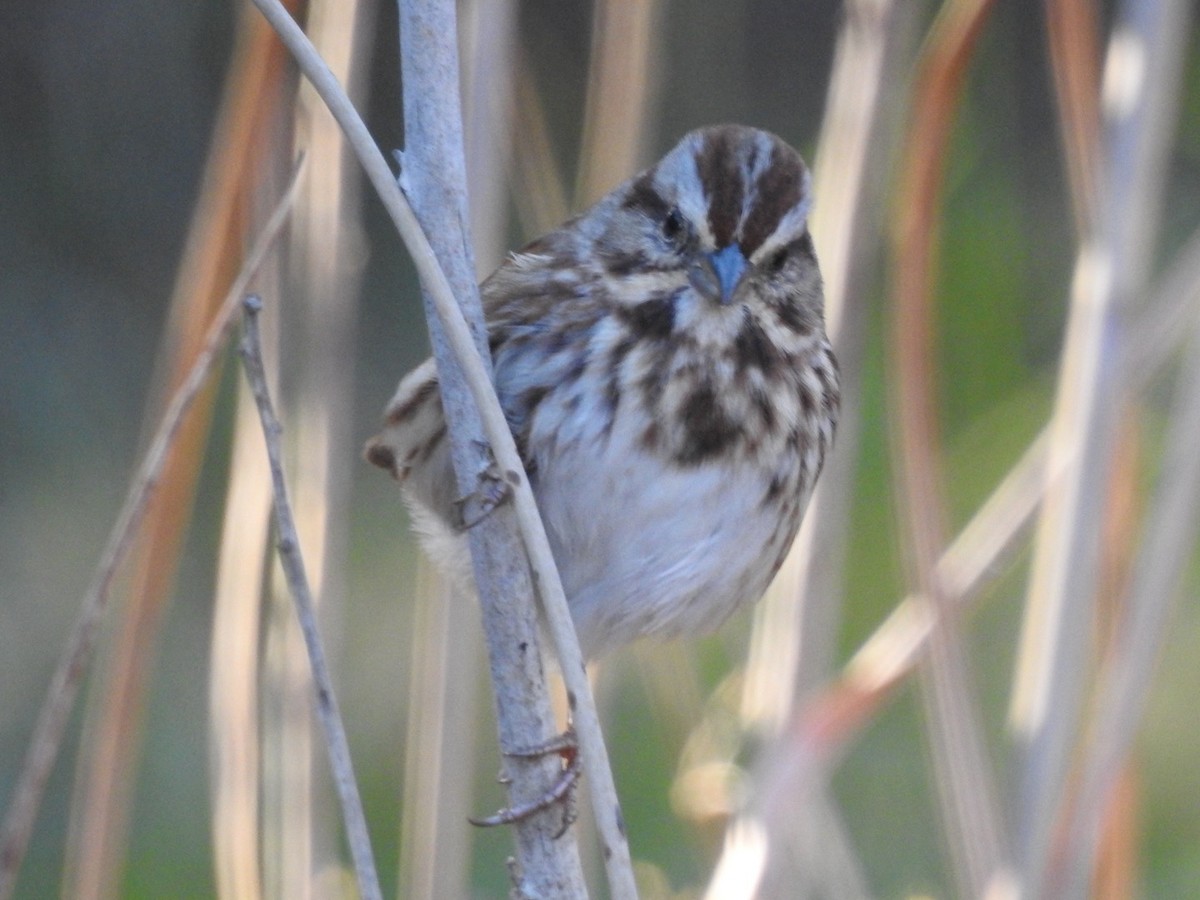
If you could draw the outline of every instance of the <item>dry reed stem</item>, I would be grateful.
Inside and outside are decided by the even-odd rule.
[[[957,625],[956,605],[938,579],[938,560],[945,542],[941,452],[934,368],[937,357],[933,301],[933,274],[936,270],[936,233],[945,160],[950,131],[970,59],[993,4],[991,0],[947,0],[932,27],[917,70],[908,142],[900,178],[897,227],[893,251],[894,297],[891,337],[897,381],[898,412],[895,425],[904,537],[916,590],[927,598],[934,612],[923,696],[944,829],[961,893],[980,896],[1004,866],[1007,854],[993,774],[986,751],[965,653]]]
[[[511,506],[502,505],[466,531],[487,647],[504,781],[510,809],[532,811],[510,819],[516,852],[511,872],[512,891],[520,897],[577,896],[586,892],[575,833],[562,835],[561,810],[547,807],[536,814],[538,798],[550,795],[561,771],[560,759],[549,754],[520,755],[520,749],[545,744],[557,730],[546,680],[534,588]],[[485,366],[489,365],[488,341],[467,225],[469,221],[455,4],[449,0],[432,3],[403,0],[400,4],[400,58],[406,150],[402,157],[400,179],[406,197],[437,258],[471,332],[472,345]],[[423,291],[423,303],[438,376],[438,390],[446,419],[450,453],[459,497],[470,497],[480,490],[482,474],[494,470],[504,482],[526,481],[519,464],[510,469],[491,455],[479,415],[428,291]]]
[[[188,411],[204,386],[231,329],[242,296],[276,240],[291,209],[301,166],[298,162],[291,183],[257,239],[243,267],[210,324],[200,352],[164,412],[145,456],[132,482],[63,651],[39,716],[0,834],[0,900],[11,897],[48,778],[58,754],[67,723],[94,648],[97,632],[108,606],[112,584],[133,543],[136,530],[142,525],[148,504],[161,481],[166,462]]]
[[[476,771],[476,759],[483,744],[480,670],[485,654],[477,613],[469,598],[456,594],[423,557],[419,562],[408,658],[411,662],[404,758],[399,897],[421,900],[469,896],[470,890],[470,850],[474,830],[468,821],[474,784],[466,774]]]
[[[1021,889],[1035,895],[1050,889],[1051,855],[1064,806],[1071,759],[1076,748],[1095,607],[1097,530],[1104,495],[1094,487],[1106,483],[1125,375],[1124,323],[1143,289],[1157,233],[1165,177],[1164,160],[1174,123],[1188,3],[1177,0],[1126,4],[1119,10],[1107,56],[1103,88],[1106,132],[1105,167],[1095,228],[1086,236],[1077,263],[1052,427],[1051,464],[1064,466],[1065,475],[1047,494],[1039,524],[1009,724],[1021,754],[1017,828]]]
[[[218,896],[255,900],[263,894],[260,861],[260,771],[258,669],[261,606],[260,597],[265,566],[270,504],[269,469],[259,446],[261,427],[248,390],[239,390],[214,594],[209,686],[209,735],[211,819],[214,879]]]
[[[476,280],[481,281],[503,261],[507,247],[509,177],[514,157],[513,134],[525,135],[513,127],[517,47],[517,3],[513,0],[475,0],[461,5],[465,136],[467,192],[470,199],[471,235],[476,264]]]
[[[366,257],[359,219],[357,166],[349,156],[339,129],[311,87],[301,81],[290,96],[291,139],[311,160],[298,200],[286,250],[283,295],[290,299],[273,318],[287,350],[273,358],[286,374],[278,401],[281,415],[289,424],[284,448],[292,475],[292,505],[316,602],[328,635],[340,635],[346,596],[346,558],[350,527],[349,493],[356,452],[352,414],[354,339],[358,283]],[[304,642],[279,570],[272,566],[260,672],[263,707],[263,813],[260,840],[268,894],[301,895],[327,861],[321,855],[339,844],[339,826],[314,729],[311,680]],[[359,95],[373,42],[359,27],[360,3],[341,0],[312,0],[305,9],[308,33],[336,76]],[[337,646],[326,649],[336,659]]]
[[[1094,0],[1048,0],[1045,5],[1047,38],[1071,200],[1078,235],[1082,237],[1091,229],[1098,203],[1097,188],[1100,171],[1099,65],[1098,60],[1099,34]]]
[[[555,156],[539,91],[525,54],[520,52],[516,62],[516,88],[514,96],[514,130],[522,136],[523,152],[511,154],[512,194],[522,232],[527,235],[541,235],[567,219],[570,210],[564,178]]]
[[[623,0],[600,0],[594,4],[592,41],[579,169],[575,194],[577,203],[582,207],[593,203],[640,167],[648,111],[657,81],[654,48],[660,5],[659,0],[630,3]]]
[[[1034,440],[941,557],[939,578],[959,603],[967,604],[1000,574],[1039,507],[1046,490],[1062,477],[1062,468],[1047,469],[1049,431],[1047,427]],[[1200,302],[1200,233],[1196,232],[1160,279],[1143,314],[1132,329],[1126,349],[1129,395],[1136,395],[1147,388],[1188,334],[1186,322]],[[928,645],[932,615],[924,598],[912,594],[902,600],[853,655],[829,690],[834,695],[883,698],[913,671]],[[838,728],[830,753],[836,753],[854,731]]]
[[[77,897],[104,896],[115,892],[128,831],[132,788],[140,754],[141,725],[155,653],[192,507],[193,494],[200,469],[214,394],[210,391],[199,398],[175,443],[133,554],[130,583],[111,644],[89,704],[73,799],[64,878],[65,892]],[[243,18],[187,244],[176,279],[161,356],[152,383],[167,397],[182,380],[196,355],[223,289],[237,273],[245,236],[243,200],[262,151],[261,131],[282,73],[283,51],[269,33],[248,16]],[[161,405],[147,411],[147,433]]]
[[[1192,339],[1176,390],[1158,482],[1149,509],[1111,651],[1100,669],[1094,694],[1091,736],[1084,750],[1079,787],[1069,812],[1068,851],[1065,856],[1068,882],[1076,894],[1085,894],[1100,837],[1096,826],[1118,780],[1142,716],[1182,574],[1200,529],[1200,459],[1195,452],[1200,443],[1200,321],[1194,321]],[[1189,292],[1193,313],[1200,300],[1200,279]]]

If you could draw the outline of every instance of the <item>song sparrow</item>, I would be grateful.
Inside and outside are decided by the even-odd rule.
[[[793,540],[834,433],[839,403],[837,366],[824,331],[822,285],[808,225],[810,177],[799,155],[779,138],[760,130],[727,124],[693,131],[656,165],[620,186],[584,213],[515,253],[481,286],[498,394],[523,457],[561,574],[583,650],[589,658],[642,635],[670,636],[713,629],[741,605],[758,600],[781,564]],[[454,528],[455,490],[436,372],[431,359],[403,379],[386,412],[385,430],[368,445],[367,457],[397,477],[431,556],[454,573],[470,572],[463,534]]]

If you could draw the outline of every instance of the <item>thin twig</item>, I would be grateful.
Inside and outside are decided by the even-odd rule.
[[[280,560],[297,608],[297,614],[308,652],[316,697],[317,712],[327,744],[334,781],[341,802],[347,837],[355,867],[361,896],[369,900],[382,900],[367,828],[333,684],[318,630],[314,603],[306,572],[281,461],[280,437],[282,429],[273,409],[266,382],[257,317],[261,309],[261,300],[252,295],[244,301],[244,335],[240,349],[248,382],[257,405],[263,429],[273,488],[273,505]]]
[[[256,241],[242,269],[212,321],[200,353],[163,414],[153,440],[133,480],[65,646],[40,713],[0,836],[0,900],[11,897],[49,776],[60,750],[65,728],[93,652],[98,629],[108,605],[112,583],[126,557],[184,417],[207,380],[230,331],[241,299],[280,233],[292,207],[303,159],[298,161],[288,187]]]
[[[294,21],[276,0],[253,0],[278,33],[341,126],[410,253],[421,280],[432,299],[481,416],[496,462],[502,471],[523,472],[523,466],[485,366],[443,272],[408,203],[357,111]],[[573,701],[574,722],[582,756],[582,764],[592,799],[613,896],[619,898],[637,896],[623,821],[592,694],[563,588],[528,480],[522,476],[513,487],[513,500],[531,568],[534,572],[569,695]]]

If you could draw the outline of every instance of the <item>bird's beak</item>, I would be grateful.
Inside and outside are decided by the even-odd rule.
[[[689,279],[694,287],[703,294],[725,305],[729,303],[748,266],[747,261],[738,244],[733,244],[721,250],[706,254],[692,266],[689,272]]]

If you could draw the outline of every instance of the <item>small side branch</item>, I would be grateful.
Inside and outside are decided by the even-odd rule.
[[[258,321],[262,301],[254,295],[244,300],[244,334],[240,349],[248,382],[256,403],[262,423],[273,487],[273,509],[277,532],[280,561],[297,608],[297,614],[307,650],[314,684],[318,717],[324,734],[361,896],[367,900],[381,900],[381,892],[365,819],[334,689],[317,626],[314,604],[284,477],[280,449],[281,426],[275,414],[268,390],[262,358]]]

